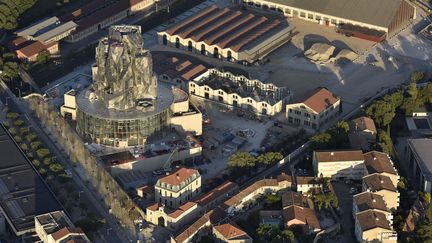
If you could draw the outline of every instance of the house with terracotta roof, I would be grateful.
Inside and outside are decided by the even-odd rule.
[[[291,92],[284,87],[279,87],[271,83],[265,83],[258,80],[249,79],[242,75],[235,75],[229,72],[226,72],[215,69],[210,69],[189,82],[188,92],[191,96],[195,96],[211,100],[222,103],[226,105],[245,110],[257,114],[255,115],[273,116],[282,111],[285,103],[291,98]]]
[[[321,230],[321,227],[318,219],[313,209],[299,206],[295,205],[293,205],[283,209],[282,214],[285,223],[285,227],[288,228],[294,225],[298,225],[303,226],[304,232],[317,232]]]
[[[322,87],[311,90],[299,95],[294,95],[294,99],[286,105],[286,116],[288,123],[296,126],[300,126],[317,130],[329,123],[336,120],[340,113],[341,99],[332,93],[327,89]]]
[[[235,193],[238,192],[238,185],[235,183],[230,181],[226,181],[221,184],[215,188],[208,192],[200,196],[193,201],[198,204],[202,213],[210,210],[230,197]]]
[[[355,219],[357,213],[366,211],[370,210],[380,212],[386,215],[387,220],[389,220],[390,224],[393,224],[393,216],[388,207],[382,196],[371,192],[362,192],[353,196],[353,211],[352,209],[353,216]]]
[[[355,235],[358,242],[374,242],[397,243],[397,234],[392,228],[391,224],[384,213],[370,210],[357,213],[355,219]]]
[[[352,120],[348,122],[349,126],[349,133],[348,137],[352,148],[355,149],[360,149],[364,151],[369,151],[372,144],[376,142],[376,138],[377,132],[374,121],[368,117],[363,116]]]
[[[71,221],[67,215],[62,211],[56,211],[44,214],[35,216],[35,230],[37,235],[43,243],[56,243],[73,242],[77,242],[90,243],[90,241],[85,234],[80,228],[76,228]]]
[[[183,20],[169,26],[163,31],[157,32],[159,44],[165,45],[224,60],[248,65],[262,59],[270,53],[289,41],[293,34],[293,28],[288,23],[287,19],[279,17],[271,16],[238,8],[220,8],[214,4],[205,8]]]
[[[373,174],[369,175],[363,177],[363,184],[362,182],[363,191],[368,191],[382,196],[388,208],[392,210],[396,210],[398,208],[400,200],[400,195],[397,189],[394,185],[391,179],[387,176],[378,174],[377,172]]]
[[[187,202],[182,205],[180,205],[177,209],[173,210],[174,209],[167,208],[162,205],[158,203],[153,204],[146,208],[146,221],[159,226],[165,227],[170,230],[177,230],[179,229],[192,220],[198,218],[199,214],[199,207],[197,203],[193,202]]]
[[[155,193],[155,189],[153,185],[141,185],[136,188],[136,192],[137,196],[141,197],[146,199],[153,198]]]
[[[314,151],[313,156],[313,166],[315,174],[319,177],[326,177],[334,179],[346,179],[361,180],[364,175],[364,158],[363,154],[361,150],[341,150],[337,151]]]
[[[20,46],[24,46],[15,51],[18,58],[21,59],[31,62],[33,62],[37,60],[38,55],[42,53],[43,52],[47,52],[50,54],[54,54],[58,53],[59,49],[59,47],[58,42],[53,42],[46,44],[43,43],[39,41],[28,41],[23,44]]]
[[[217,239],[216,242],[237,243],[252,243],[253,239],[244,231],[237,225],[233,222],[229,222],[231,223],[227,223],[213,226],[213,234],[216,239]]]
[[[182,167],[177,169],[169,174],[159,179],[158,180],[155,186],[155,198],[156,202],[162,204],[166,207],[176,208],[195,197],[199,195],[201,191],[201,176],[198,170],[187,168]]]
[[[365,153],[364,152],[365,163],[364,161],[365,167],[365,175],[371,174],[375,174],[376,173],[390,178],[394,186],[397,187],[400,177],[389,155],[385,153],[377,151],[373,151]]]

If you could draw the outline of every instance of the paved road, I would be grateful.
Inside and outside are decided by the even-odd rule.
[[[13,109],[19,110],[22,115],[27,119],[27,121],[39,136],[41,140],[50,150],[56,157],[60,163],[62,163],[66,168],[70,168],[73,174],[73,179],[78,187],[83,191],[94,207],[102,217],[106,219],[107,224],[112,230],[107,230],[104,242],[110,242],[114,243],[121,242],[128,242],[129,237],[118,225],[117,221],[113,216],[109,214],[104,204],[98,197],[98,193],[86,184],[74,169],[73,164],[69,159],[65,153],[61,151],[60,147],[45,131],[31,114],[29,107],[23,102],[14,96],[4,83],[0,81],[1,85],[0,99],[6,103]]]

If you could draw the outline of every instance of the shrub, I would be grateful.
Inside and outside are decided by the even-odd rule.
[[[44,177],[45,176],[46,176],[47,171],[43,168],[39,168],[38,171],[40,175]]]
[[[29,131],[29,127],[21,127],[20,129],[20,133],[23,135],[27,134]]]
[[[18,143],[20,143],[22,140],[23,139],[19,136],[14,136],[14,140]]]
[[[13,128],[9,128],[8,130],[11,135],[16,135],[17,131],[16,132],[16,128],[12,127]]]
[[[24,143],[20,145],[20,148],[24,151],[28,150],[28,148],[27,144]]]

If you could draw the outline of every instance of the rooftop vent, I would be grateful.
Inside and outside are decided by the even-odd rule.
[[[329,153],[333,156],[334,154],[334,152]]]

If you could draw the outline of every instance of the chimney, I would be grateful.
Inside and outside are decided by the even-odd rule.
[[[380,181],[382,185],[384,183],[385,182],[381,179]]]
[[[334,154],[334,152],[331,152],[330,155],[333,156]]]
[[[180,178],[179,173],[176,173],[176,176],[179,181]]]
[[[371,200],[374,202],[372,203],[376,203],[376,199]]]
[[[373,156],[373,160],[376,160],[377,159],[376,156]]]
[[[379,218],[378,217],[374,218],[377,220],[375,221],[379,221]]]

